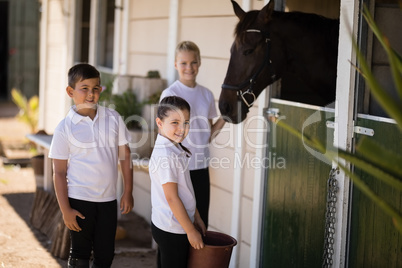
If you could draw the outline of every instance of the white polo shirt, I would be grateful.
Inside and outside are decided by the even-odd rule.
[[[87,116],[82,116],[75,112],[75,105],[69,111],[67,115],[58,125],[55,130],[49,152],[49,158],[65,160],[68,160],[67,173],[68,197],[76,199],[95,202],[104,202],[111,201],[116,199],[116,186],[118,175],[118,146],[127,144],[132,139],[121,117],[116,111],[98,105],[97,113],[93,121]]]
[[[154,147],[149,164],[149,171],[151,183],[152,223],[161,230],[172,233],[185,234],[184,230],[173,214],[165,197],[162,185],[169,182],[177,183],[178,189],[178,194],[192,222],[194,222],[194,217],[196,208],[196,204],[193,186],[190,177],[189,171],[187,167],[189,159],[183,149],[176,146],[168,139],[162,135],[158,135]]]
[[[206,168],[208,167],[210,154],[209,149],[209,141],[211,134],[210,124],[208,120],[215,118],[217,114],[214,97],[210,90],[198,84],[194,88],[188,87],[178,80],[162,92],[160,100],[167,96],[178,96],[184,98],[189,104],[191,109],[190,114],[190,129],[186,139],[181,143],[190,150],[192,154],[189,165],[189,170],[196,170]]]

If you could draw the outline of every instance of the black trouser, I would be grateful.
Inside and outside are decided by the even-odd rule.
[[[94,259],[93,264],[97,267],[110,267],[114,258],[115,240],[117,221],[117,200],[106,202],[91,202],[69,198],[70,206],[78,211],[85,216],[85,220],[77,217],[77,221],[82,230],[80,232],[70,231],[71,243],[70,254],[70,258],[90,260],[92,250]]]
[[[158,228],[152,223],[152,235],[155,241],[158,245],[158,249],[157,262],[158,268],[186,268],[189,248],[190,245],[186,234],[177,234],[164,231]]]
[[[209,214],[210,194],[210,185],[209,168],[204,168],[206,169],[192,170],[190,171],[190,175],[194,190],[195,194],[196,202],[196,206],[205,225],[208,229]]]

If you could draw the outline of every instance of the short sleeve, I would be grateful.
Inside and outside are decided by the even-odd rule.
[[[51,144],[49,151],[48,157],[54,159],[67,160],[69,157],[70,150],[69,149],[69,144],[68,139],[66,133],[62,131],[64,123],[60,123],[56,128],[54,132]]]
[[[176,94],[169,89],[171,88],[167,88],[163,90],[160,97],[159,102],[161,102],[163,98],[170,96],[176,96]]]
[[[154,167],[157,167],[155,171],[161,185],[171,182],[176,183],[178,183],[178,172],[180,172],[180,170],[178,167],[177,159],[171,156],[167,156],[165,157],[160,157],[155,159],[153,159],[158,161],[158,163],[154,163]]]

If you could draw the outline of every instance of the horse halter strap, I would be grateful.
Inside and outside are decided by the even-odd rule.
[[[259,75],[266,65],[271,65],[271,60],[269,59],[269,55],[270,41],[269,34],[257,29],[249,29],[245,31],[247,32],[246,33],[252,32],[256,33],[260,33],[264,35],[265,36],[266,50],[266,51],[263,63],[257,71],[257,72],[252,75],[251,77],[240,84],[236,86],[234,86],[226,84],[222,84],[222,89],[236,90],[238,95],[247,106],[249,108],[253,105],[256,99],[256,97],[254,93],[253,92],[253,86],[256,82],[256,79]],[[253,97],[253,100],[250,104],[244,97],[247,93]],[[246,87],[249,86],[249,88],[243,92],[242,93],[242,89]]]

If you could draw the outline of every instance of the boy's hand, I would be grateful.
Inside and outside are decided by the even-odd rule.
[[[78,232],[82,230],[78,224],[77,220],[76,219],[77,216],[81,218],[81,219],[85,219],[85,216],[83,215],[78,211],[74,209],[72,209],[63,213],[63,218],[64,222],[68,229]]]
[[[200,249],[204,248],[204,243],[202,239],[201,235],[194,227],[193,231],[189,232],[187,235],[189,241],[191,246],[195,249]]]
[[[128,214],[132,209],[134,205],[134,200],[132,194],[128,193],[124,193],[121,199],[120,206],[120,210],[122,214]]]

